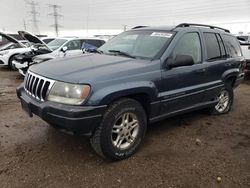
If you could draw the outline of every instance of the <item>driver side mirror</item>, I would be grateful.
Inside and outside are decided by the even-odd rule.
[[[176,59],[174,59],[170,57],[166,60],[166,66],[170,67],[171,68],[183,66],[190,66],[194,64],[194,61],[192,56],[186,55],[179,55],[177,54],[175,58]]]
[[[67,50],[69,48],[66,46],[65,46],[61,48],[61,50],[64,54]]]

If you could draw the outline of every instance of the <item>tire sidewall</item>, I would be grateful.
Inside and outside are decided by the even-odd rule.
[[[111,113],[107,115],[102,123],[101,145],[102,150],[104,154],[105,155],[112,159],[116,160],[120,160],[128,157],[135,153],[143,139],[146,131],[146,116],[144,111],[140,104],[134,103],[136,102],[128,101],[130,102],[122,103],[115,108],[113,109]],[[112,132],[113,126],[117,119],[124,113],[132,113],[137,117],[139,124],[139,131],[137,137],[134,142],[130,147],[126,149],[120,150],[113,145],[112,140]]]
[[[8,64],[10,69],[13,70],[17,70],[17,68],[13,65],[12,61],[13,62],[15,56],[19,54],[14,54],[16,55],[12,55],[9,59],[9,63]]]
[[[217,109],[215,107],[217,104],[213,107],[214,114],[223,114],[228,113],[231,109],[234,99],[234,96],[233,89],[230,84],[225,84],[225,87],[222,89],[221,90],[219,94],[223,91],[227,91],[229,95],[229,102],[227,108],[222,112],[217,111]]]

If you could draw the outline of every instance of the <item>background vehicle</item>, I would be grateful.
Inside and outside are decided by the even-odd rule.
[[[137,150],[143,139],[147,128],[147,124],[175,115],[195,110],[208,108],[211,114],[223,114],[230,111],[234,97],[233,88],[238,86],[243,77],[245,59],[243,57],[238,40],[225,29],[212,26],[193,24],[181,24],[175,27],[146,27],[125,32],[112,39],[97,50],[100,54],[90,54],[74,57],[54,60],[30,67],[24,83],[16,90],[23,108],[31,117],[34,113],[56,128],[65,129],[74,133],[90,135],[90,141],[95,151],[102,156],[114,160],[120,160],[129,157]]]
[[[100,39],[94,38],[57,38],[47,44],[48,48],[52,50],[50,52],[42,53],[38,50],[33,53],[33,56],[29,56],[29,59],[25,58],[24,58],[16,57],[16,61],[14,63],[15,67],[19,70],[20,74],[25,75],[30,65],[41,63],[48,60],[60,57],[64,57],[80,55],[83,53],[82,48],[83,43],[87,43],[92,45],[96,47],[98,47],[102,46],[105,42],[105,41]]]
[[[5,44],[1,46],[0,47],[0,65],[7,66],[11,69],[15,69],[15,66],[13,65],[13,61],[16,55],[26,53],[31,51],[31,45],[36,44],[45,44],[44,42],[37,37],[33,35],[30,33],[23,31],[19,31],[19,36],[23,39],[25,39],[25,41],[19,41],[16,39],[12,37],[1,32],[0,33],[1,38],[2,40],[4,39],[5,40]]]
[[[239,35],[241,36],[237,36],[238,41],[239,40],[242,50],[243,55],[246,59],[246,72],[245,70],[246,76],[249,76],[250,74],[250,35]]]
[[[15,55],[22,53],[24,53],[30,51],[30,48],[17,40],[17,39],[14,38],[1,32],[0,33],[1,39],[9,42],[7,43],[6,41],[0,48],[0,65],[7,66],[10,68],[13,68],[12,62]]]
[[[16,43],[8,42],[10,43],[5,44],[0,46],[0,51],[13,49],[21,47]],[[31,44],[28,42],[30,41],[22,40],[17,41],[22,44],[26,47],[30,47]]]
[[[40,39],[45,43],[47,44],[57,38],[53,37],[41,37]]]

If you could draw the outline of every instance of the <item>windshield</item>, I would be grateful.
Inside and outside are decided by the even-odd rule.
[[[0,45],[0,51],[4,50],[8,50],[18,48],[23,48],[17,43],[13,43],[12,42],[2,45]]]
[[[131,31],[125,32],[112,39],[103,45],[103,46],[98,49],[99,50],[104,53],[107,54],[125,55],[126,54],[136,58],[147,58],[151,59],[156,57],[169,42],[173,34],[173,32],[167,31],[153,31],[133,30],[135,31]],[[124,52],[122,53],[116,53],[118,52]]]
[[[55,50],[56,50],[60,47],[66,42],[68,41],[64,39],[56,39],[52,41],[47,44],[50,49],[54,51]]]

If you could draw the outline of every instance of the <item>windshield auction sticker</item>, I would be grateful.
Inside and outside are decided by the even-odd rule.
[[[170,33],[164,33],[158,32],[154,32],[149,36],[163,37],[169,38],[173,35]]]

